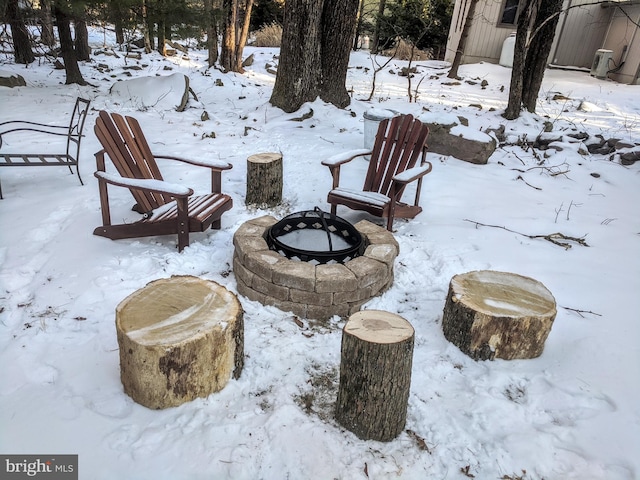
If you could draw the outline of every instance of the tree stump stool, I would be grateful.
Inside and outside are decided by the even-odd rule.
[[[199,397],[204,397],[223,388],[231,376],[239,379],[244,363],[244,344],[243,311],[236,296],[217,283],[190,276],[174,276],[170,278],[154,281],[127,297],[116,307],[116,325],[120,359],[121,380],[125,391],[134,401],[149,408],[158,409],[176,406]]]
[[[281,203],[282,198],[283,178],[283,171],[282,154],[278,153],[260,153],[248,157],[247,162],[247,177],[246,204],[272,207]]]
[[[402,432],[405,425],[411,378],[412,359],[414,340],[414,330],[410,323],[401,317],[388,312],[373,310],[363,310],[350,316],[343,330],[341,353],[340,378],[336,409],[336,421],[363,440],[390,441]]]
[[[475,360],[484,360],[498,358],[509,360],[535,358],[541,354],[556,315],[556,303],[554,298],[544,285],[533,279],[511,273],[491,271],[474,271],[464,274],[456,275],[451,279],[443,317],[443,330],[446,338]]]

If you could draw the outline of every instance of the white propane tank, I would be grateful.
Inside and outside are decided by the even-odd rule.
[[[504,40],[499,61],[499,65],[511,68],[513,65],[514,48],[516,39],[516,34],[517,33],[513,32]]]

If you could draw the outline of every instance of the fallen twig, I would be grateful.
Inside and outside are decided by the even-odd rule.
[[[525,180],[524,179],[520,174],[517,178],[516,176],[516,180],[521,180],[528,186],[537,190],[543,190],[539,187],[537,187],[530,184]]]
[[[513,154],[523,165],[526,165],[524,161],[525,160],[522,160],[514,151]],[[524,174],[524,170],[517,170],[523,172]],[[518,169],[514,169],[512,170],[516,170]]]
[[[602,315],[591,311],[585,310],[576,309],[562,306],[562,308],[575,312],[583,318],[584,318],[584,315],[581,314],[585,313],[598,316],[602,316]]]
[[[570,171],[566,162],[561,163],[563,164],[557,165],[547,166],[542,164],[532,167],[525,169],[513,168],[511,169],[522,173],[529,172],[535,170],[541,170],[545,172],[550,176],[566,175]],[[563,171],[560,167],[566,167]]]
[[[586,237],[578,237],[568,236],[558,232],[545,235],[530,235],[512,230],[503,226],[484,224],[473,220],[465,219],[464,221],[474,223],[476,227],[481,226],[496,228],[502,229],[531,239],[536,239],[540,238],[562,247],[566,250],[570,249],[573,246],[565,241],[574,242],[583,246],[589,246],[584,239]]]

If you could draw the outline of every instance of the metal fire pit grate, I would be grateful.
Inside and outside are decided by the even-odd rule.
[[[269,248],[290,259],[297,259],[301,261],[321,264],[332,263],[343,263],[363,254],[365,249],[365,243],[362,236],[354,226],[342,218],[322,211],[317,207],[313,210],[297,212],[287,216],[267,230],[266,239]]]

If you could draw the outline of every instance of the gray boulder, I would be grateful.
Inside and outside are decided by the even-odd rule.
[[[10,72],[4,71],[0,71],[0,86],[11,88],[19,86],[26,86],[26,81],[21,75]]]
[[[419,117],[422,122],[428,125],[430,131],[428,139],[428,151],[453,157],[473,164],[486,164],[496,148],[496,142],[494,138],[483,132],[464,125],[467,119],[460,119],[454,115],[425,113]]]

